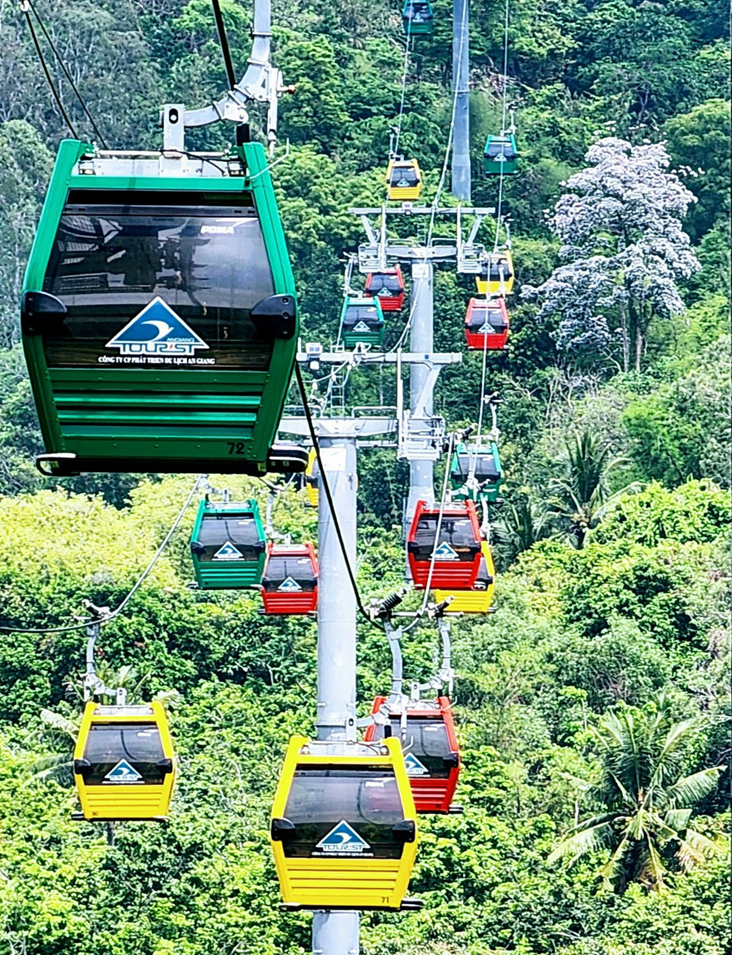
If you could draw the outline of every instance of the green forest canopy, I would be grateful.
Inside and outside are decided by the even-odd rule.
[[[710,842],[687,872],[673,839],[658,838],[665,890],[630,855],[610,888],[601,878],[614,844],[595,844],[571,866],[546,861],[577,823],[615,808],[607,788],[608,733],[617,720],[643,727],[694,722],[674,758],[676,780],[730,764],[728,590],[729,460],[729,57],[726,8],[719,2],[634,3],[617,0],[561,3],[512,0],[507,84],[521,153],[520,174],[505,184],[519,286],[546,283],[559,262],[559,244],[547,216],[601,137],[666,144],[671,168],[695,197],[681,223],[701,268],[678,284],[685,310],[650,321],[639,371],[621,373],[611,362],[578,362],[557,348],[560,315],[538,318],[539,304],[512,296],[510,348],[489,361],[489,376],[500,396],[501,451],[508,479],[497,531],[499,570],[495,614],[455,625],[456,713],[466,757],[459,798],[466,814],[426,821],[411,893],[426,900],[421,914],[367,916],[363,933],[364,955],[541,955],[724,955],[729,942],[728,769],[689,805],[688,826]],[[240,593],[214,597],[188,589],[187,523],[126,613],[105,630],[102,660],[112,671],[132,663],[150,693],[167,693],[182,767],[171,823],[163,826],[124,825],[110,847],[105,833],[69,820],[75,801],[68,765],[84,652],[80,635],[0,632],[0,872],[0,943],[12,955],[207,955],[211,952],[287,955],[309,951],[309,918],[280,914],[266,822],[282,752],[289,734],[309,731],[314,716],[315,628],[309,620],[272,621],[258,616],[258,599]],[[18,341],[17,305],[24,267],[58,142],[66,133],[45,86],[20,12],[9,4],[0,10],[4,50],[0,132],[0,626],[59,625],[80,614],[83,598],[115,607],[157,547],[191,486],[187,477],[95,476],[57,484],[40,478],[32,463],[42,444]],[[389,139],[399,113],[403,59],[399,7],[302,1],[274,5],[274,61],[297,91],[281,103],[280,141],[292,144],[289,158],[274,169],[308,340],[331,341],[341,307],[341,257],[361,242],[360,225],[347,209],[380,197]],[[208,1],[48,0],[37,5],[108,141],[118,147],[157,147],[157,108],[165,101],[204,105],[227,85]],[[438,184],[451,108],[451,5],[436,0],[434,34],[416,44],[407,81],[401,145],[426,170],[428,200]],[[382,595],[400,584],[403,552],[398,530],[406,478],[390,452],[368,451],[360,455],[360,585],[366,595]],[[471,7],[473,201],[493,205],[496,183],[481,174],[481,146],[500,121],[503,6],[476,1]],[[476,420],[481,361],[468,355],[460,368],[443,372],[435,404],[453,428]],[[436,276],[436,349],[462,350],[462,320],[472,282],[441,269]],[[362,713],[386,686],[389,651],[377,632],[359,633],[359,697]],[[576,441],[590,434],[602,459],[602,493],[577,502]],[[238,71],[249,56],[249,4],[222,3]],[[276,509],[278,527],[303,538],[314,536],[314,516],[290,490]],[[410,672],[423,677],[430,668],[435,634],[424,627],[404,646]],[[374,380],[354,374],[348,400],[358,405],[381,398]],[[190,147],[221,148],[232,132],[219,126],[191,136]],[[91,134],[58,68],[51,66],[78,129]],[[245,480],[237,490],[263,498],[262,486]],[[578,548],[578,514],[590,529]]]

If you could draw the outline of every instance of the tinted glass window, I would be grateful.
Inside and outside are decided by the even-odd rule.
[[[489,145],[486,154],[490,159],[495,159],[502,154],[508,160],[515,158],[515,153],[509,139],[493,139]]]
[[[399,166],[393,168],[391,176],[391,186],[402,186],[403,184],[409,186],[419,184],[419,178],[413,166]]]
[[[313,767],[297,769],[285,807],[285,817],[296,826],[295,839],[285,844],[285,853],[290,856],[354,855],[363,858],[374,857],[399,858],[403,846],[394,839],[391,827],[405,818],[396,779],[391,768],[357,769],[351,770]],[[328,835],[344,820],[355,834],[351,839],[334,836],[329,840]],[[343,852],[338,851],[338,841],[343,842]],[[365,845],[358,849],[358,839]],[[322,840],[326,845],[319,846]]]
[[[84,751],[84,758],[92,764],[92,769],[85,777],[86,783],[99,785],[160,784],[165,777],[157,763],[164,758],[162,743],[157,723],[146,723],[97,723],[92,725]],[[119,781],[115,781],[115,775],[108,777],[122,760],[126,761],[141,778],[136,780],[133,773],[118,772]]]
[[[469,325],[471,329],[479,331],[487,325],[492,329],[503,331],[506,326],[506,320],[501,310],[496,308],[483,307],[474,305],[471,311]]]
[[[307,557],[287,556],[273,556],[268,559],[262,583],[266,592],[276,592],[281,584],[289,578],[299,584],[302,590],[311,592],[315,586],[316,580],[311,559]]]
[[[392,736],[401,740],[409,775],[415,777],[426,775],[435,778],[447,778],[451,769],[451,765],[446,765],[445,760],[453,751],[450,743],[446,725],[441,716],[425,717],[407,716],[406,725],[402,723],[401,714],[392,716],[390,723]],[[378,724],[375,728],[374,738],[381,740],[384,736],[384,727]]]
[[[469,517],[458,517],[443,515],[439,536],[436,540],[438,544],[446,542],[456,548],[470,546],[476,543],[475,533]],[[434,542],[438,521],[438,515],[424,515],[420,517],[415,536],[415,543],[424,546],[429,546],[430,551]]]
[[[495,261],[491,262],[490,271],[490,277],[492,281],[500,281],[502,272],[504,281],[512,277],[513,274],[506,259],[502,259],[499,261]]]
[[[204,514],[197,540],[206,550],[198,557],[203,560],[223,559],[223,555],[216,559],[217,552],[228,543],[233,544],[246,560],[258,560],[264,549],[264,545],[255,519],[250,515],[244,514],[214,515]],[[227,558],[235,560],[235,556]]]
[[[489,454],[483,454],[475,455],[467,453],[457,455],[457,466],[453,468],[452,473],[456,480],[467,480],[471,467],[473,467],[476,480],[480,483],[484,481],[497,478],[499,475],[493,455]]]
[[[380,324],[381,320],[375,306],[348,306],[344,320],[344,325],[354,325],[361,321],[371,326]]]
[[[44,339],[57,340],[66,364],[96,364],[101,354],[112,364],[142,355],[144,364],[154,356],[158,363],[173,363],[173,356],[193,357],[191,364],[231,364],[240,362],[241,343],[252,343],[269,355],[272,343],[260,341],[249,316],[253,305],[274,293],[273,279],[260,222],[248,197],[238,196],[240,205],[195,205],[196,196],[182,200],[192,204],[185,207],[170,205],[170,194],[147,200],[157,205],[130,204],[131,194],[108,192],[102,205],[99,196],[80,203],[72,193],[66,206],[53,245],[43,288],[61,299],[69,311],[64,322],[50,327]],[[126,333],[132,344],[110,344],[117,335],[158,298],[164,303],[134,328],[138,336]],[[71,355],[62,345],[70,340],[76,345]],[[173,346],[185,340],[188,331],[189,348]],[[178,327],[176,319],[182,320],[189,329]]]
[[[389,274],[375,273],[370,276],[367,282],[367,288],[369,291],[377,294],[383,291],[398,295],[404,290],[397,274]]]

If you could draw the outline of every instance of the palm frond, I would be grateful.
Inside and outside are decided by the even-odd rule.
[[[717,766],[703,770],[680,779],[665,790],[664,805],[670,808],[684,808],[695,805],[712,792],[716,787],[721,774],[727,766]]]
[[[570,858],[569,864],[571,865],[580,857],[590,852],[606,847],[610,838],[612,837],[615,814],[607,814],[603,816],[593,817],[578,826],[555,847],[547,858],[547,864],[550,865],[561,859]]]
[[[80,720],[72,720],[62,715],[47,709],[42,709],[40,713],[41,720],[49,726],[56,730],[60,731],[69,736],[72,740],[76,740],[79,730]]]

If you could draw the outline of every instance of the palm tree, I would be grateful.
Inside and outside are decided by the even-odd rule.
[[[594,799],[605,806],[604,811],[576,824],[549,856],[548,863],[567,858],[570,865],[585,854],[604,849],[610,851],[610,858],[599,871],[604,880],[621,893],[630,881],[637,880],[649,888],[662,889],[673,856],[680,871],[687,871],[707,855],[717,852],[718,846],[689,825],[693,807],[714,790],[724,766],[715,766],[685,776],[683,770],[689,745],[700,729],[701,720],[693,719],[673,723],[667,699],[663,695],[641,710],[625,706],[615,713],[606,714],[595,731],[602,753],[601,777],[595,785],[587,788]]]
[[[567,535],[579,549],[584,546],[591,531],[598,525],[605,515],[623,495],[639,490],[639,482],[633,482],[610,494],[608,480],[611,474],[627,461],[624,457],[610,457],[610,446],[595,435],[589,429],[566,440],[563,462],[565,472],[564,476],[550,480],[550,489],[556,494],[550,503],[550,512],[566,529]]]
[[[545,507],[532,501],[528,496],[521,496],[514,502],[506,502],[502,515],[494,526],[495,541],[502,553],[510,563],[521,553],[531,548],[535,543],[552,535],[548,520],[549,515]]]

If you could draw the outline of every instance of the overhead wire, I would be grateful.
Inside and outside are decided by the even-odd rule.
[[[309,403],[301,370],[298,363],[295,363],[295,375],[302,402],[308,428],[319,468],[319,479],[322,483],[330,511],[351,587],[355,596],[358,609],[362,616],[375,627],[382,629],[372,618],[363,603],[348,553],[335,506],[325,467],[322,458],[321,451]]]
[[[211,0],[217,31],[230,90],[234,88],[236,84],[236,76],[235,72],[222,12],[219,0]]]
[[[507,101],[508,75],[509,11],[510,0],[505,0],[504,25],[503,63],[502,86],[502,110],[501,135],[505,137],[506,125]],[[496,215],[496,229],[494,243],[494,254],[498,249],[501,225],[504,177],[504,163],[500,163],[499,188]]]
[[[0,626],[0,632],[19,633],[59,633],[85,629],[92,624],[98,623],[104,626],[120,615],[150,574],[173,536],[192,501],[193,497],[200,486],[206,479],[206,475],[199,475],[185,501],[161,543],[158,547],[145,569],[118,606],[114,610],[102,617],[91,617],[85,621],[70,625],[55,627],[32,628],[20,626],[10,627]]]
[[[103,148],[108,148],[105,138],[88,107],[63,59],[60,54],[44,22],[32,0],[24,0],[23,6],[27,5],[33,13],[47,42],[60,66],[65,77],[80,104]]]
[[[31,37],[33,43],[41,66],[52,94],[63,120],[71,133],[74,139],[79,139],[77,132],[65,108],[52,78],[39,43],[33,23],[29,12],[30,8],[28,0],[25,0],[21,8],[25,16]]]

